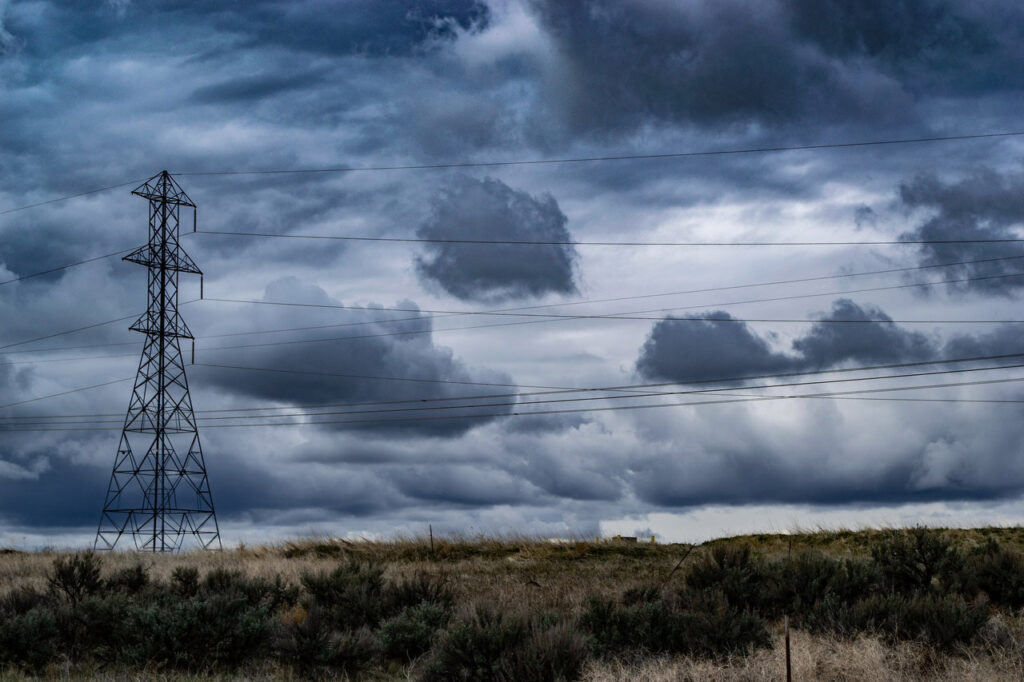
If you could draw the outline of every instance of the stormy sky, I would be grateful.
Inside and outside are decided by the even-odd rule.
[[[29,275],[136,246],[146,239],[146,203],[129,193],[135,184],[167,168],[197,203],[199,234],[183,234],[182,245],[205,272],[202,301],[197,277],[181,276],[181,312],[198,338],[189,377],[222,533],[227,544],[318,533],[356,537],[424,533],[527,533],[553,536],[652,533],[668,541],[823,523],[999,524],[1024,522],[1024,369],[1020,298],[1024,283],[1024,245],[1014,242],[1024,226],[1024,136],[773,152],[504,166],[507,161],[656,155],[1019,132],[1024,88],[1024,6],[999,0],[896,0],[856,3],[833,0],[317,0],[180,3],[157,0],[0,1],[0,546],[87,545],[95,532],[142,343],[127,327],[145,307],[145,269],[114,256],[20,280]],[[889,242],[875,245],[705,246],[596,245],[592,243]],[[206,234],[202,231],[384,239],[361,241]]]

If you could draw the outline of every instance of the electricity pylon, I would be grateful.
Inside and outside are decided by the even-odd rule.
[[[137,550],[157,552],[177,551],[190,534],[202,549],[221,548],[220,537],[179,341],[194,338],[178,311],[178,273],[203,274],[179,244],[181,207],[196,208],[193,202],[167,171],[162,171],[131,192],[149,201],[149,242],[122,259],[148,267],[148,309],[129,329],[145,334],[145,342],[93,548],[103,550],[114,549],[121,537],[130,536]]]

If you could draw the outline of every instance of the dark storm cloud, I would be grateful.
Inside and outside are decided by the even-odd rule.
[[[190,11],[209,16],[222,29],[239,34],[261,45],[280,45],[296,50],[328,54],[407,55],[426,42],[453,39],[458,30],[481,30],[487,26],[490,14],[487,4],[478,0],[359,0],[340,4],[333,0],[303,0],[296,2],[281,2],[277,0],[240,3],[230,2],[203,3]],[[172,10],[178,5],[174,2],[167,7]]]
[[[734,319],[726,311],[710,311],[705,315],[688,315],[683,318],[669,317],[655,324],[643,346],[636,364],[637,370],[644,377],[655,379],[701,380],[767,372],[780,372],[789,370],[797,362],[794,358],[772,351],[769,342],[759,336],[744,323],[715,321],[684,321],[706,316],[729,320]]]
[[[972,19],[957,13],[962,9],[947,0],[895,0],[873,3],[851,3],[838,0],[789,0],[785,5],[790,14],[795,34],[809,39],[829,54],[840,56],[860,56],[881,60],[893,64],[925,65],[942,69],[960,68],[964,59],[985,53],[997,47],[989,30]]]
[[[284,339],[273,335],[271,340],[326,339],[315,343],[290,343],[229,351],[197,350],[203,362],[283,370],[287,372],[229,370],[203,366],[199,379],[235,394],[243,394],[277,402],[306,405],[346,402],[405,401],[411,404],[351,407],[346,413],[324,417],[328,420],[409,420],[390,423],[352,424],[346,427],[390,434],[457,436],[493,418],[466,419],[459,416],[510,412],[512,407],[505,405],[474,410],[400,411],[425,398],[447,398],[484,393],[515,393],[515,388],[466,385],[475,383],[512,385],[511,377],[499,372],[469,368],[448,349],[433,344],[431,317],[417,313],[379,311],[372,306],[344,312],[344,321],[335,329],[296,333]],[[293,278],[283,278],[267,286],[265,300],[314,304],[341,305],[316,286],[303,284]],[[250,319],[255,329],[309,326],[308,310],[265,313],[258,309]],[[415,303],[404,300],[395,307],[416,311]],[[510,398],[486,402],[515,402]],[[419,417],[444,417],[435,420]],[[344,430],[347,425],[333,425]],[[449,406],[461,405],[455,400]]]
[[[551,75],[551,89],[564,95],[566,125],[577,130],[609,132],[649,122],[686,123],[720,127],[747,122],[781,124],[811,120],[821,123],[870,121],[896,123],[913,121],[915,103],[932,87],[951,93],[966,90],[998,91],[1021,85],[1021,56],[1012,35],[1003,36],[1002,23],[985,24],[985,14],[951,2],[924,0],[863,4],[808,0],[748,2],[685,3],[599,0],[572,2],[534,0],[531,4],[555,42],[563,65]],[[990,76],[994,68],[1003,78]]]
[[[506,421],[503,425],[503,429],[509,434],[533,434],[556,433],[578,428],[591,421],[583,415],[569,415],[547,415],[525,416]]]
[[[52,466],[31,479],[0,477],[0,517],[5,523],[48,528],[72,528],[95,524],[99,521],[103,497],[111,473],[95,467],[62,460],[58,466]]]
[[[924,360],[935,357],[937,350],[935,342],[919,332],[910,331],[892,323],[890,318],[881,309],[871,305],[861,306],[848,299],[836,299],[829,313],[820,316],[807,333],[793,341],[791,355],[773,351],[769,340],[758,335],[743,322],[695,320],[710,317],[732,320],[732,316],[722,310],[678,318],[669,317],[655,324],[643,346],[636,364],[637,370],[645,378],[689,381],[783,372],[814,370],[837,366],[844,363],[871,364]],[[862,322],[831,322],[834,320],[882,320]]]
[[[159,2],[127,3],[119,11],[99,3],[60,1],[43,4],[32,14],[17,13],[10,29],[15,36],[24,35],[25,42],[35,54],[49,54],[69,46],[93,43],[115,36],[142,29],[157,20],[163,30],[174,25],[211,25],[229,36],[235,36],[232,47],[279,46],[305,52],[332,55],[360,54],[371,55],[408,55],[426,42],[452,39],[458,30],[482,29],[487,25],[490,14],[486,4],[477,0],[348,0],[343,3],[332,0],[250,0],[243,3],[227,0],[187,4],[164,0]],[[50,32],[37,31],[36,16],[53,23]]]
[[[912,230],[900,236],[907,241],[982,240],[1017,239],[1021,236],[1019,229],[1024,223],[1024,175],[1017,173],[1002,174],[990,169],[980,169],[961,180],[947,183],[932,175],[922,175],[899,186],[899,198],[904,208],[926,210],[930,215]],[[939,271],[944,279],[988,278],[969,282],[948,283],[950,291],[973,291],[989,294],[1009,295],[1024,285],[1024,277],[999,277],[1008,274],[1024,272],[1024,258],[962,265],[933,270]],[[935,265],[954,262],[1024,256],[1024,244],[1006,242],[1002,243],[968,243],[928,244],[920,246],[918,252],[920,265]]]
[[[526,498],[529,484],[505,471],[471,466],[442,466],[438,467],[412,467],[393,472],[391,478],[399,490],[409,497],[430,502],[441,502],[459,505],[484,506],[520,503]]]
[[[1019,325],[1008,324],[998,326],[989,332],[976,334],[957,334],[950,338],[945,347],[945,355],[952,358],[971,357],[980,357],[992,355],[1011,355],[1024,353],[1024,341],[1021,337]]]
[[[909,448],[893,448],[882,465],[859,468],[855,475],[833,459],[844,447],[826,440],[812,440],[792,445],[783,450],[753,438],[741,446],[724,447],[713,451],[714,464],[706,460],[707,454],[683,449],[677,455],[648,460],[635,479],[636,494],[648,503],[672,507],[687,507],[706,504],[804,503],[833,505],[850,504],[891,504],[953,500],[997,500],[1017,497],[1024,483],[1024,473],[1016,458],[1001,469],[997,462],[1020,448],[1001,433],[988,440],[965,435],[962,422],[930,437],[927,443]],[[1008,430],[1020,435],[1016,426]]]
[[[281,94],[296,90],[301,90],[321,85],[327,75],[322,70],[300,74],[274,74],[231,79],[198,88],[191,94],[194,102],[204,104],[217,104],[260,100],[269,96]]]
[[[421,277],[436,283],[450,294],[460,299],[493,302],[516,298],[537,297],[550,293],[573,294],[578,291],[574,277],[577,254],[573,246],[540,246],[445,244],[427,245],[427,255],[416,257],[416,268]],[[447,240],[495,240],[561,242],[572,241],[572,236],[566,226],[568,221],[552,195],[537,197],[510,187],[499,180],[488,178],[481,180],[459,175],[435,198],[430,216],[416,232],[420,238]]]
[[[818,369],[834,366],[847,362],[861,364],[881,364],[895,362],[924,360],[933,357],[936,352],[934,341],[922,333],[908,330],[892,323],[891,318],[878,307],[871,305],[860,306],[848,299],[838,299],[833,304],[831,311],[814,324],[807,334],[794,340],[791,346],[800,358],[798,365],[800,369],[811,368]],[[848,320],[852,322],[829,322],[833,320]]]

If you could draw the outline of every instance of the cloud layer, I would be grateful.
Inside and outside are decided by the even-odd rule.
[[[430,217],[417,231],[418,236],[425,239],[457,240],[551,242],[564,245],[540,246],[437,243],[426,245],[427,255],[416,257],[416,267],[420,276],[439,285],[443,290],[459,299],[489,302],[538,297],[551,293],[569,295],[577,293],[575,270],[578,256],[573,246],[564,244],[573,240],[567,226],[568,221],[551,194],[538,197],[514,189],[496,179],[477,180],[464,176],[458,176],[434,199]]]
[[[654,381],[682,381],[1017,353],[1019,325],[984,322],[1017,319],[1024,250],[1015,242],[974,241],[1018,238],[1024,216],[1020,137],[772,153],[499,166],[509,160],[588,158],[1017,131],[1024,84],[1024,7],[998,0],[811,1],[475,0],[152,3],[0,2],[0,212],[172,170],[199,206],[199,230],[318,236],[588,242],[955,242],[923,245],[744,248],[501,246],[187,235],[182,243],[206,274],[204,302],[194,280],[182,278],[182,313],[197,336],[197,364],[188,368],[220,520],[241,537],[304,532],[388,534],[400,529],[596,534],[604,521],[710,504],[891,505],[923,500],[974,507],[1024,495],[1020,428],[1011,402],[951,402],[1021,399],[1014,368],[965,375],[1011,382],[899,393],[933,402],[819,399],[620,409],[701,399],[566,390]],[[0,412],[0,537],[88,537],[102,504],[129,383],[88,388],[134,375],[140,339],[125,328],[146,303],[143,269],[110,258],[0,287],[0,347],[0,384],[1,404],[32,400]],[[125,187],[0,215],[0,281],[138,245],[145,239],[146,206]],[[313,404],[342,424],[223,428],[210,417]],[[487,308],[499,302],[581,318],[452,317],[418,311]],[[321,173],[186,175],[193,171],[336,169]],[[210,298],[293,302],[355,309],[223,303]],[[29,417],[54,423],[40,431],[12,430]],[[455,397],[486,394],[489,406],[469,408]],[[746,322],[742,319],[807,320],[806,324]],[[408,169],[456,163],[483,167]],[[904,324],[890,320],[974,320]]]

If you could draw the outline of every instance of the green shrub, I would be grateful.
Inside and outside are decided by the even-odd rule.
[[[101,561],[97,555],[91,552],[86,552],[58,558],[53,562],[51,573],[48,577],[48,584],[51,592],[62,597],[72,604],[76,603],[86,596],[98,593],[103,588],[103,582],[100,577]]]
[[[384,587],[383,592],[382,614],[386,616],[394,615],[409,607],[413,607],[426,602],[440,607],[446,611],[450,609],[454,601],[453,593],[445,580],[422,573],[418,573],[414,576],[396,583],[389,583]]]
[[[499,612],[478,608],[472,618],[455,622],[443,635],[420,671],[418,679],[422,682],[439,682],[453,680],[468,682],[549,682],[555,680],[577,680],[589,653],[587,641],[583,635],[568,624],[541,618],[529,619],[505,616]]]
[[[877,568],[873,562],[852,559],[836,560],[814,553],[800,553],[790,561],[783,563],[779,571],[779,604],[773,615],[789,614],[796,626],[823,629],[832,629],[826,625],[836,608],[850,605],[878,591],[879,575]]]
[[[583,667],[589,656],[589,648],[587,640],[578,630],[566,623],[545,624],[540,622],[533,622],[530,627],[527,638],[521,645],[510,651],[502,665],[501,679],[513,682],[549,682],[553,680],[575,680],[579,678]]]
[[[956,585],[956,576],[962,571],[962,559],[950,540],[941,533],[921,527],[917,527],[908,530],[887,532],[871,549],[872,557],[879,570],[885,589],[898,594],[934,590],[948,590]]]
[[[350,561],[341,564],[330,573],[305,573],[300,580],[312,599],[312,606],[319,607],[334,627],[340,630],[356,629],[364,626],[375,627],[380,621],[383,611],[383,597],[384,588],[383,569],[376,565]]]
[[[758,647],[768,646],[770,640],[764,621],[751,611],[736,608],[721,591],[704,591],[683,593],[676,599],[660,599],[621,606],[611,601],[592,599],[580,620],[581,627],[592,635],[599,651],[603,653],[624,653],[636,651],[688,654],[711,657],[742,653]]]
[[[198,594],[199,588],[199,572],[197,568],[193,567],[185,567],[181,566],[173,569],[171,576],[173,589],[178,595],[186,597],[192,597]]]
[[[405,608],[395,616],[383,622],[380,629],[380,637],[385,656],[402,661],[409,661],[428,651],[432,645],[438,632],[445,627],[449,619],[449,613],[446,609],[434,603],[425,601],[417,605]]]
[[[34,672],[40,672],[48,664],[57,660],[60,652],[58,631],[52,612],[42,609],[33,609],[26,612],[0,620],[0,666],[11,665],[23,666]]]
[[[295,603],[298,597],[297,587],[287,585],[278,574],[273,580],[245,575],[240,571],[217,568],[206,574],[199,588],[198,596],[205,599],[211,599],[217,597],[225,598],[229,600],[242,599],[251,607],[261,606],[273,610],[287,604]]]
[[[892,641],[919,641],[941,650],[949,651],[970,643],[977,636],[988,619],[987,609],[981,606],[968,605],[960,596],[919,594],[913,596],[889,595],[876,595],[850,605],[824,602],[802,625],[811,631],[825,631],[847,637],[862,633],[879,634]]]
[[[72,660],[94,659],[103,661],[115,658],[121,641],[128,635],[127,627],[131,605],[123,595],[87,596],[74,604],[61,605],[53,612],[63,652]]]
[[[961,581],[967,594],[985,593],[993,603],[1016,609],[1024,607],[1024,556],[1018,551],[1004,548],[991,538],[986,542],[973,549],[966,557]]]
[[[247,659],[263,656],[270,639],[273,612],[268,605],[252,605],[246,596],[227,594],[210,594],[206,599],[169,600],[136,608],[131,612],[121,655],[128,664],[142,666],[161,664],[171,667],[198,670],[213,666],[235,667]]]
[[[766,607],[770,610],[777,600],[777,580],[768,564],[753,555],[749,546],[715,545],[708,556],[695,563],[686,579],[687,585],[695,591],[700,592],[711,590],[720,592],[731,605],[739,609],[757,610]]]
[[[451,625],[435,648],[431,657],[420,676],[421,682],[445,682],[458,679],[463,682],[489,682],[508,679],[505,670],[515,649],[523,644],[527,636],[527,625],[521,618],[507,617],[500,612],[479,608],[472,619],[458,621]]]
[[[116,572],[107,579],[105,585],[108,590],[114,591],[118,591],[133,595],[142,591],[149,586],[150,578],[147,569],[138,562],[131,567],[123,568]]]
[[[340,672],[346,675],[353,675],[367,667],[380,656],[380,645],[367,628],[340,633],[333,629],[330,618],[325,616],[321,609],[315,607],[307,612],[300,609],[301,616],[292,619],[280,633],[275,648],[280,659],[291,664],[301,676],[311,678],[321,678],[332,672]]]
[[[51,608],[53,599],[50,595],[42,593],[31,587],[18,587],[0,597],[0,618],[7,618],[19,615],[23,615],[34,609]]]

